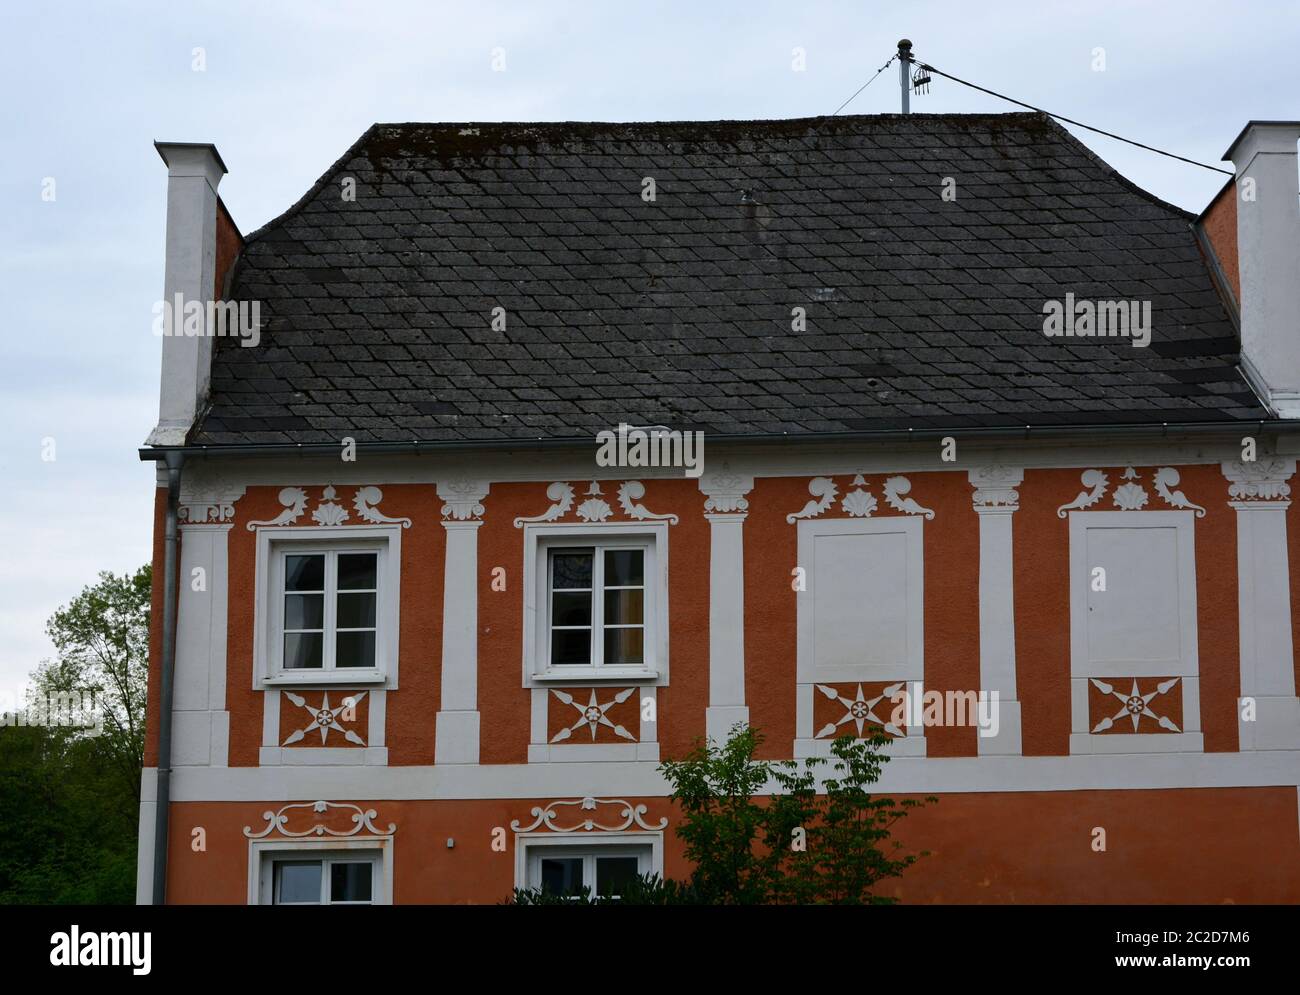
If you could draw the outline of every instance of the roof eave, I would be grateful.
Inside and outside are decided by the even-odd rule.
[[[1058,425],[1017,425],[890,429],[805,435],[775,434],[751,435],[709,435],[706,440],[715,445],[772,444],[790,443],[839,444],[933,440],[950,436],[969,439],[1044,438],[1067,438],[1088,435],[1173,437],[1199,435],[1234,435],[1243,431],[1271,431],[1284,434],[1300,433],[1300,418],[1214,421],[1121,423],[1074,423]],[[414,440],[402,442],[356,442],[357,450],[375,454],[405,454],[414,455],[481,450],[554,450],[590,447],[595,442],[591,436],[524,439],[459,440]],[[173,447],[142,447],[137,451],[141,461],[156,461],[173,452],[188,456],[338,456],[337,443],[301,444],[247,443],[231,445],[189,445]]]

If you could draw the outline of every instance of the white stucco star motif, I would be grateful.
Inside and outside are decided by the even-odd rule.
[[[835,734],[841,725],[851,721],[856,724],[857,735],[861,738],[865,723],[870,722],[880,726],[893,737],[906,735],[902,729],[876,715],[874,709],[882,701],[893,698],[904,686],[904,682],[898,682],[883,689],[880,695],[870,699],[865,698],[861,683],[857,685],[855,699],[849,699],[841,695],[835,688],[825,685],[816,685],[817,690],[830,699],[836,701],[846,708],[846,714],[835,723],[829,723],[816,733],[815,738],[824,738]]]
[[[312,715],[312,722],[307,726],[290,734],[282,745],[287,746],[300,741],[310,732],[319,729],[321,734],[321,744],[325,744],[330,730],[335,730],[342,734],[345,740],[360,746],[365,746],[364,740],[355,732],[342,726],[339,721],[351,721],[355,716],[354,707],[366,695],[365,691],[356,692],[343,699],[343,706],[337,710],[331,707],[327,692],[323,695],[321,707],[317,708],[307,704],[304,698],[294,693],[286,691],[284,695],[295,705],[303,708]]]
[[[1127,714],[1131,719],[1134,734],[1138,732],[1141,718],[1146,717],[1156,721],[1159,726],[1174,732],[1180,731],[1177,725],[1166,716],[1158,715],[1148,707],[1153,698],[1166,694],[1181,679],[1176,677],[1159,683],[1155,690],[1144,695],[1139,693],[1137,678],[1133,678],[1131,692],[1124,693],[1108,683],[1097,679],[1091,679],[1092,684],[1105,694],[1113,696],[1122,703],[1120,709],[1112,716],[1103,718],[1092,730],[1093,733],[1103,732],[1113,727],[1116,721],[1123,719]]]
[[[603,705],[598,703],[596,689],[592,688],[588,703],[582,704],[571,695],[558,689],[552,689],[552,693],[563,703],[572,707],[578,712],[580,717],[572,726],[560,730],[549,742],[556,743],[569,739],[573,733],[585,725],[589,727],[592,741],[595,741],[598,726],[610,728],[616,735],[634,742],[638,741],[627,729],[612,722],[606,715],[607,711],[615,705],[625,701],[636,692],[636,688],[628,688],[618,693],[609,701]]]

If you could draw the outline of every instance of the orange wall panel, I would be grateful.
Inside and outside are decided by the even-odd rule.
[[[930,851],[901,877],[885,882],[879,891],[908,903],[1300,903],[1300,866],[1295,787],[947,794],[896,825],[894,835],[909,852]],[[497,904],[508,899],[514,884],[515,853],[511,820],[532,824],[530,809],[544,800],[357,801],[363,809],[377,809],[376,825],[395,823],[395,902]],[[259,832],[266,824],[262,813],[280,808],[280,803],[176,803],[171,826],[168,900],[172,903],[244,904],[247,895],[248,845],[243,826]],[[632,798],[648,805],[647,822],[670,818],[665,834],[665,875],[681,879],[690,872],[673,829],[677,814],[664,798]],[[206,829],[207,851],[191,850],[192,830],[200,825]],[[507,851],[492,851],[492,831],[504,828]],[[1105,852],[1094,850],[1094,829],[1105,829]]]

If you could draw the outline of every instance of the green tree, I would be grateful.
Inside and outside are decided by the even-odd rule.
[[[924,854],[907,853],[892,835],[893,826],[913,809],[938,800],[934,798],[897,800],[869,793],[889,758],[883,751],[889,740],[882,733],[868,739],[838,738],[831,745],[831,757],[762,762],[754,758],[763,736],[756,729],[736,726],[725,744],[700,743],[681,761],[666,760],[660,767],[673,787],[671,797],[683,811],[677,831],[694,866],[687,884],[701,900],[714,904],[892,904],[896,899],[874,893],[880,881],[898,876]],[[759,791],[771,787],[769,797],[756,797]]]
[[[104,716],[101,730],[88,730],[56,726],[7,724],[0,727],[0,904],[126,904],[134,901],[138,797],[144,733],[151,571],[147,565],[133,574],[118,576],[106,573],[50,618],[47,628],[58,658],[42,663],[34,673],[30,698],[64,694],[94,694]]]
[[[131,574],[116,575],[101,571],[97,583],[84,589],[82,593],[52,615],[45,629],[57,652],[56,660],[42,662],[33,675],[33,690],[40,696],[76,693],[93,694],[103,714],[103,745],[121,777],[122,785],[138,802],[144,743],[144,721],[146,712],[152,568],[147,564]]]

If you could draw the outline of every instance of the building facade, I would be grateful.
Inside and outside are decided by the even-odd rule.
[[[931,854],[885,888],[906,902],[1294,902],[1300,899],[1300,710],[1294,642],[1300,527],[1290,497],[1300,439],[1291,430],[1300,383],[1300,256],[1295,124],[1251,123],[1228,151],[1238,175],[1197,219],[1134,188],[1041,116],[923,116],[687,125],[375,126],[283,216],[245,238],[215,194],[225,168],[212,146],[160,145],[169,173],[165,299],[257,303],[257,335],[220,335],[207,308],[202,334],[165,336],[160,421],[141,455],[158,463],[150,717],[141,811],[139,901],[243,903],[492,903],[541,883],[608,890],[629,873],[687,874],[660,762],[744,723],[761,730],[764,758],[824,756],[836,735],[890,735],[882,793],[940,798],[899,825],[898,838]],[[702,461],[603,460],[598,436],[630,425],[702,432]],[[1099,323],[1114,301],[1138,304],[1122,333]],[[1057,301],[1072,333],[1049,326]]]

